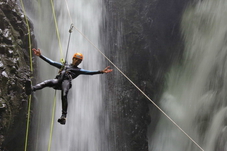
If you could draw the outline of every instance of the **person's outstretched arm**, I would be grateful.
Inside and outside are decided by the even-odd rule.
[[[110,66],[106,67],[104,70],[98,71],[93,71],[82,69],[73,69],[76,70],[79,72],[81,73],[79,74],[83,74],[90,75],[99,74],[108,73],[113,71],[113,69],[108,69],[111,67]]]
[[[108,66],[103,70],[100,72],[107,73],[112,72],[114,70],[109,68],[111,67],[109,66]]]
[[[42,55],[40,49],[37,49],[33,48],[32,50],[33,50],[35,55],[38,56],[45,61],[51,65],[56,67],[60,69],[63,65],[62,63],[56,62]]]

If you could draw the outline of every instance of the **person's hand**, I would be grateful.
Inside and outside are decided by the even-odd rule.
[[[36,49],[35,48],[31,49],[33,50],[35,55],[37,56],[41,56],[41,52],[40,49]]]
[[[109,69],[110,67],[111,66],[107,66],[104,70],[101,71],[104,73],[108,73],[113,71],[113,69]]]

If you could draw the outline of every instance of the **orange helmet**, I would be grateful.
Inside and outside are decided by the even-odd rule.
[[[83,60],[83,55],[80,53],[75,53],[73,56],[73,58],[77,58],[78,59]]]

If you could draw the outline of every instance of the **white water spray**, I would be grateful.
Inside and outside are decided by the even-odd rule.
[[[57,91],[57,103],[54,124],[53,136],[50,141],[50,127],[54,97],[54,89],[46,88],[34,93],[38,98],[37,102],[35,102],[36,109],[34,117],[34,126],[32,135],[34,139],[31,149],[35,151],[43,151],[48,149],[49,142],[51,141],[51,151],[97,151],[108,150],[105,135],[105,129],[100,129],[100,117],[103,113],[102,86],[103,75],[86,76],[82,75],[72,81],[73,86],[68,95],[68,113],[66,125],[63,126],[56,122],[61,115],[61,104],[60,91]],[[53,1],[56,15],[58,29],[60,34],[60,41],[64,56],[61,56],[59,42],[57,36],[52,10],[51,1],[44,0],[40,0],[36,2],[33,2],[36,10],[30,10],[34,16],[33,22],[35,30],[35,34],[38,41],[38,47],[41,48],[42,54],[52,59],[53,60],[60,61],[61,58],[65,59],[66,49],[68,44],[69,30],[71,23],[89,38],[98,48],[102,50],[102,46],[100,43],[100,26],[102,22],[102,1],[96,0],[72,0]],[[71,59],[74,53],[81,52],[84,56],[84,60],[79,67],[90,70],[100,70],[104,68],[102,57],[95,48],[74,29],[73,28],[69,49],[67,61],[71,64]],[[36,82],[40,82],[44,80],[54,78],[58,71],[58,70],[38,58],[39,72],[39,78]],[[69,10],[67,8],[66,1],[68,5]]]
[[[161,100],[161,106],[170,117],[191,137],[206,151],[227,150],[225,143],[221,143],[220,138],[224,138],[226,126],[226,116],[227,80],[227,64],[226,60],[227,54],[227,20],[226,16],[227,12],[227,0],[202,0],[195,5],[187,7],[182,19],[182,31],[185,42],[185,46],[184,63],[180,66],[174,66],[168,76],[167,85],[166,89]],[[149,151],[199,151],[200,149],[164,116],[162,115],[159,121],[154,135],[149,140]],[[227,140],[221,140],[225,142]]]

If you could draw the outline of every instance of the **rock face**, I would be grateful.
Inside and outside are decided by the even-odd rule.
[[[189,0],[143,0],[139,1],[131,0],[114,0],[105,0],[107,16],[105,25],[104,38],[106,50],[110,50],[110,58],[133,82],[157,104],[159,100],[162,90],[164,87],[165,75],[168,71],[169,67],[175,62],[179,62],[181,58],[183,48],[183,44],[180,29],[180,22],[182,13]],[[109,76],[108,83],[109,88],[108,97],[112,101],[107,103],[107,109],[112,112],[109,116],[111,120],[111,134],[114,145],[110,147],[115,151],[148,151],[147,132],[149,123],[152,130],[155,128],[160,112],[156,108],[149,100],[145,97],[125,78],[115,69],[115,72]]]
[[[24,91],[24,82],[30,77],[31,71],[30,73],[29,41],[29,37],[28,28],[25,20],[25,16],[16,1],[0,0],[0,151],[15,151],[15,147],[18,151],[23,150],[24,144],[24,138],[26,131],[27,105],[28,103],[28,97]],[[30,33],[32,40],[32,48],[35,44],[34,35]],[[29,24],[31,32],[32,30],[32,26],[33,25]]]

